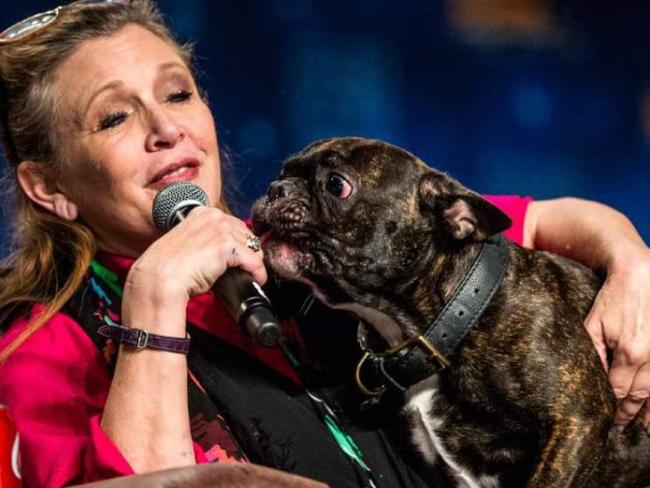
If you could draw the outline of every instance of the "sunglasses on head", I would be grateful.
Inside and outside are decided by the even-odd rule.
[[[6,29],[0,35],[0,45],[12,43],[28,37],[42,30],[56,21],[59,16],[61,11],[72,6],[86,4],[91,5],[95,4],[99,5],[103,4],[126,3],[130,3],[131,0],[78,0],[69,4],[57,7],[53,9],[33,15],[25,19],[20,21]]]

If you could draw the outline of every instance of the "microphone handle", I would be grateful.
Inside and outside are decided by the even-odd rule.
[[[281,329],[270,302],[259,285],[252,278],[249,273],[239,268],[229,268],[214,284],[213,289],[223,300],[228,310],[245,333],[262,345],[268,347],[273,347],[277,345],[281,336]]]

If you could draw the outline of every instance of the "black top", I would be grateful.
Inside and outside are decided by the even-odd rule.
[[[189,355],[190,367],[226,419],[239,444],[251,461],[325,482],[333,488],[361,487],[356,471],[334,440],[302,389],[248,355],[225,344],[202,330],[191,328],[192,345]],[[356,321],[346,314],[334,311],[317,302],[306,310],[299,311],[308,292],[302,287],[294,284],[282,284],[281,298],[271,295],[273,303],[280,304],[281,314],[289,313],[298,320],[307,347],[320,366],[313,374],[309,386],[328,402],[362,451],[365,462],[370,466],[381,488],[423,488],[431,485],[423,481],[413,467],[419,461],[403,456],[408,450],[399,447],[399,432],[393,431],[398,425],[398,405],[392,404],[362,412],[360,407],[365,398],[359,393],[353,380],[354,365],[360,353],[356,341]]]

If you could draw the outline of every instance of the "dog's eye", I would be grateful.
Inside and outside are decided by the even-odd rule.
[[[344,177],[337,173],[332,173],[328,175],[326,183],[326,188],[328,192],[341,199],[345,199],[351,195],[352,191],[352,186]]]

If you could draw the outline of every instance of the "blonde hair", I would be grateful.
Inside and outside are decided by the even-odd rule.
[[[92,231],[81,221],[64,221],[33,203],[18,186],[16,170],[21,161],[36,161],[44,177],[54,182],[63,159],[61,137],[57,127],[59,117],[54,82],[55,71],[83,41],[113,34],[129,23],[140,25],[169,43],[191,68],[191,47],[179,44],[165,25],[162,17],[152,0],[135,0],[120,3],[80,4],[63,7],[55,21],[30,37],[0,46],[0,136],[9,165],[5,178],[14,207],[14,251],[0,265],[0,321],[28,312],[30,304],[43,303],[47,306],[8,347],[0,353],[0,365],[32,334],[39,329],[68,302],[83,281],[96,250],[96,242]]]

